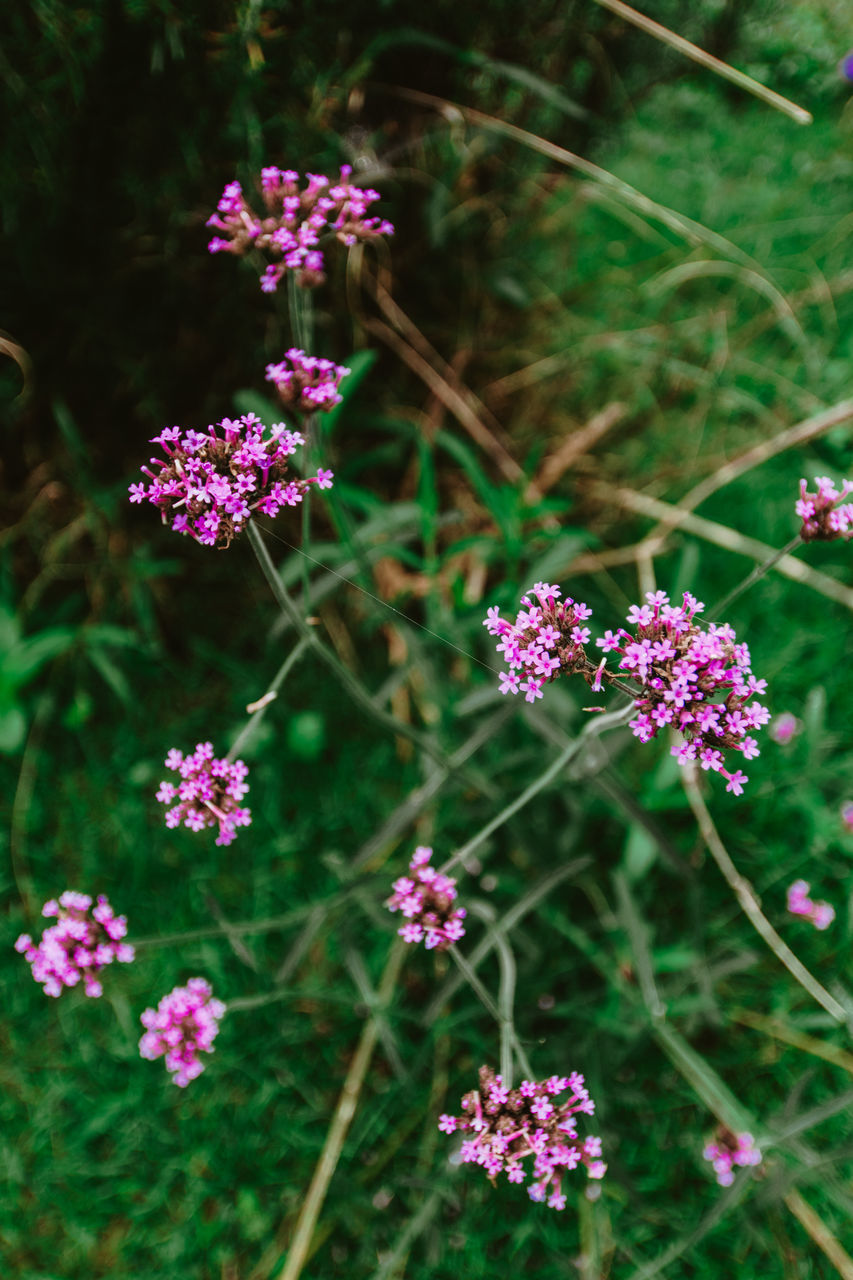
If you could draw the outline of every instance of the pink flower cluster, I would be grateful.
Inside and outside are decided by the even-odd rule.
[[[830,904],[824,901],[813,901],[808,896],[810,887],[809,883],[803,880],[797,880],[790,885],[787,892],[787,909],[792,914],[807,917],[817,930],[824,930],[831,924],[835,917],[835,910]]]
[[[174,1073],[174,1083],[182,1088],[203,1072],[204,1065],[198,1056],[200,1052],[213,1053],[213,1042],[219,1031],[218,1023],[226,1011],[225,1003],[212,997],[212,990],[208,982],[200,978],[191,978],[185,987],[177,987],[161,999],[156,1010],[147,1008],[141,1016],[141,1021],[146,1030],[139,1042],[140,1055],[145,1059],[152,1060],[164,1055],[167,1071]]]
[[[752,1135],[748,1133],[735,1134],[721,1127],[715,1136],[716,1140],[706,1146],[703,1152],[703,1157],[711,1163],[717,1176],[718,1184],[725,1187],[730,1186],[734,1180],[733,1167],[754,1166],[761,1163],[762,1157],[760,1150],[756,1147]]]
[[[266,216],[259,216],[246,202],[239,181],[229,183],[207,224],[223,234],[212,237],[208,247],[211,253],[224,251],[242,255],[255,247],[279,260],[269,266],[260,281],[263,292],[275,292],[286,271],[294,271],[300,287],[312,288],[324,282],[324,254],[319,247],[323,234],[332,234],[349,248],[359,242],[393,234],[394,228],[389,221],[365,215],[370,206],[382,197],[377,191],[351,184],[351,166],[342,166],[339,181],[333,185],[325,175],[306,174],[306,186],[300,192],[298,172],[269,167],[261,171],[261,194],[266,210]]]
[[[553,1076],[541,1083],[523,1080],[517,1089],[509,1089],[490,1067],[482,1066],[479,1072],[479,1087],[466,1094],[461,1101],[464,1116],[441,1115],[438,1129],[448,1134],[458,1131],[471,1135],[463,1142],[460,1153],[462,1162],[479,1164],[492,1180],[503,1170],[511,1183],[521,1183],[529,1170],[521,1165],[531,1155],[533,1180],[527,1189],[530,1198],[558,1210],[565,1208],[566,1196],[561,1189],[564,1174],[584,1164],[590,1179],[602,1178],[608,1166],[601,1160],[601,1139],[593,1136],[581,1140],[576,1131],[576,1113],[592,1115],[595,1109],[581,1075],[574,1073],[567,1077]],[[558,1104],[554,1098],[568,1089],[572,1092],[567,1100]]]
[[[848,832],[853,832],[853,801],[847,801],[842,804],[840,812],[843,825]]]
[[[457,896],[456,880],[442,874],[430,865],[433,850],[428,847],[418,846],[409,864],[410,875],[396,880],[393,885],[394,893],[385,904],[392,913],[400,910],[407,922],[398,929],[398,933],[407,943],[417,943],[423,940],[427,949],[445,950],[464,936],[465,930],[462,922],[466,915],[466,909],[452,905]]]
[[[122,940],[128,931],[126,917],[115,915],[106,897],[100,894],[93,909],[91,896],[68,890],[57,900],[49,900],[42,909],[43,916],[56,919],[56,923],[45,930],[37,947],[29,935],[23,933],[16,941],[15,948],[31,965],[33,978],[43,985],[46,996],[59,997],[64,987],[73,987],[83,980],[86,996],[100,997],[104,988],[96,975],[114,960],[126,964],[134,959],[134,948]]]
[[[290,410],[306,413],[330,410],[343,400],[338,391],[341,379],[351,371],[326,359],[307,355],[300,349],[290,348],[281,362],[267,365],[266,380],[274,383],[281,399]]]
[[[172,806],[166,813],[166,826],[173,829],[181,823],[195,831],[208,827],[219,827],[216,845],[229,845],[236,837],[236,828],[251,825],[251,811],[239,805],[249,788],[245,781],[249,770],[242,760],[215,759],[211,742],[199,743],[194,752],[186,757],[177,749],[170,749],[165,761],[166,767],[180,774],[181,780],[177,786],[166,780],[162,781],[156,796],[158,801]]]
[[[790,712],[784,712],[774,717],[769,733],[773,740],[781,745],[786,745],[801,732],[802,725],[799,719]]]
[[[570,599],[560,602],[561,588],[540,582],[521,598],[522,609],[518,614],[514,623],[502,618],[497,607],[490,608],[484,623],[490,634],[499,638],[497,652],[502,655],[510,670],[501,677],[500,692],[515,694],[522,690],[528,703],[542,697],[542,687],[561,673],[579,672],[587,676],[596,688],[601,686],[593,682],[594,665],[588,659],[583,647],[590,639],[590,628],[580,625],[591,617],[591,610],[584,604]]]
[[[800,498],[795,505],[796,514],[802,518],[803,524],[800,535],[803,541],[830,540],[853,537],[853,503],[840,504],[853,490],[853,483],[844,479],[841,491],[836,489],[832,481],[826,477],[815,477],[816,493],[808,492],[806,479],[800,480]]]
[[[312,484],[324,489],[332,486],[333,473],[322,469],[307,479],[287,478],[287,460],[304,441],[301,433],[290,431],[283,422],[272,426],[266,439],[260,418],[250,413],[235,421],[225,418],[219,425],[221,436],[213,425],[204,433],[174,427],[165,429],[151,441],[160,445],[167,457],[150,459],[155,471],[144,465],[141,469],[151,482],[130,485],[131,503],[149,502],[160,510],[163,522],[171,521],[171,528],[209,546],[227,547],[255,511],[273,517],[284,507],[297,507]]]
[[[619,653],[619,672],[643,687],[634,704],[639,713],[630,725],[635,736],[647,743],[667,725],[680,731],[686,740],[671,750],[682,766],[696,760],[703,769],[717,772],[727,779],[726,790],[739,795],[748,779],[740,770],[730,771],[726,766],[726,752],[739,752],[748,760],[760,755],[755,738],[749,735],[770,720],[769,711],[752,696],[765,691],[767,683],[752,676],[747,644],[737,644],[735,633],[730,625],[699,627],[694,618],[705,608],[689,593],[684,594],[682,606],[672,606],[665,592],[647,593],[645,606],[632,606],[627,619],[636,629],[633,635],[622,628],[615,634],[608,630],[596,643],[607,653]]]

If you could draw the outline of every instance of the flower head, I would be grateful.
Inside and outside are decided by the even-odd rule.
[[[784,712],[774,717],[769,732],[771,738],[781,745],[786,745],[801,732],[802,725],[799,719],[790,712]]]
[[[140,503],[146,500],[159,509],[164,523],[170,520],[173,531],[185,533],[204,545],[226,548],[256,511],[275,517],[282,508],[298,506],[311,486],[330,488],[332,472],[321,472],[305,479],[289,477],[287,460],[304,441],[303,436],[279,422],[266,435],[261,420],[251,413],[235,421],[225,418],[205,434],[176,427],[164,429],[152,442],[160,445],[167,458],[151,458],[151,465],[140,468],[152,483],[130,485],[130,501]]]
[[[20,935],[14,948],[25,957],[32,969],[33,978],[43,985],[45,994],[58,998],[63,988],[77,985],[82,979],[87,997],[100,997],[103,989],[98,977],[100,970],[114,961],[128,963],[134,959],[134,948],[122,941],[127,931],[126,916],[116,916],[106,897],[100,894],[93,909],[91,896],[69,890],[44,905],[42,914],[57,921],[45,930],[37,946],[28,934]]]
[[[338,391],[341,379],[351,371],[329,360],[307,355],[300,349],[290,348],[280,362],[267,365],[266,380],[274,383],[281,399],[290,410],[306,413],[330,410],[343,400]]]
[[[632,607],[627,619],[635,627],[634,634],[624,629],[596,641],[600,648],[620,655],[618,666],[621,681],[633,682],[641,689],[635,701],[637,714],[629,727],[643,743],[652,740],[666,725],[680,731],[685,741],[671,749],[681,765],[696,761],[703,770],[720,773],[727,781],[727,790],[739,795],[749,778],[739,769],[732,771],[727,767],[727,752],[741,753],[747,761],[760,754],[752,733],[770,720],[769,712],[753,695],[764,691],[766,684],[752,676],[748,647],[737,643],[734,630],[726,624],[700,628],[694,619],[705,607],[687,592],[681,606],[672,606],[664,592],[647,593],[647,604]]]
[[[800,480],[800,498],[795,505],[796,514],[804,521],[799,535],[804,541],[846,539],[853,537],[853,503],[843,503],[844,498],[853,491],[853,483],[844,479],[842,487],[839,491],[828,477],[815,477],[816,492],[808,492],[806,479]]]
[[[219,1031],[218,1023],[226,1011],[225,1003],[212,997],[211,986],[203,978],[191,978],[185,987],[177,987],[161,999],[156,1009],[146,1009],[141,1016],[141,1022],[146,1029],[139,1043],[140,1055],[149,1061],[164,1055],[167,1070],[173,1074],[175,1084],[183,1088],[205,1069],[198,1056],[200,1052],[213,1052],[213,1042]]]
[[[790,885],[787,892],[787,909],[792,914],[805,917],[819,930],[824,930],[831,924],[835,917],[835,911],[831,904],[824,901],[814,901],[809,898],[809,883],[803,880],[797,880]]]
[[[261,171],[260,185],[265,214],[259,214],[246,202],[239,182],[229,183],[207,224],[218,232],[209,243],[209,252],[228,252],[241,256],[252,249],[259,249],[274,259],[260,279],[263,292],[275,292],[284,275],[292,270],[300,287],[311,288],[323,283],[326,274],[321,239],[333,236],[347,247],[393,233],[393,225],[382,218],[365,216],[370,206],[382,197],[376,190],[355,186],[351,181],[351,166],[342,166],[339,181],[334,183],[323,175],[307,174],[305,187],[300,190],[300,174],[270,166]]]
[[[583,625],[592,614],[585,604],[568,599],[560,600],[560,587],[539,582],[521,600],[522,608],[513,624],[501,617],[497,607],[490,608],[483,625],[500,640],[497,648],[509,670],[501,679],[500,691],[505,694],[524,691],[527,703],[542,698],[542,687],[560,674],[581,673],[591,684],[597,667],[587,658],[584,646],[590,639],[589,628]]]
[[[516,1089],[509,1089],[490,1067],[482,1066],[479,1072],[479,1087],[466,1094],[461,1101],[462,1117],[441,1116],[438,1127],[445,1133],[462,1132],[468,1135],[461,1148],[461,1162],[479,1164],[493,1182],[502,1170],[511,1182],[522,1182],[529,1173],[533,1175],[527,1191],[531,1198],[559,1210],[566,1204],[560,1187],[565,1173],[583,1165],[589,1178],[601,1179],[608,1168],[601,1158],[601,1139],[591,1136],[582,1140],[576,1132],[576,1114],[592,1115],[595,1109],[581,1075],[573,1073],[567,1077],[552,1077],[542,1083],[526,1080]],[[560,1104],[554,1098],[568,1089],[569,1097]]]
[[[455,879],[443,875],[430,865],[433,849],[419,845],[409,864],[410,874],[395,881],[393,886],[394,892],[385,904],[392,913],[400,910],[406,921],[397,931],[406,942],[415,943],[422,941],[427,949],[445,950],[464,936],[465,930],[462,922],[466,915],[466,909],[452,905],[457,896]]]
[[[735,1134],[721,1125],[715,1135],[715,1140],[708,1144],[703,1151],[703,1157],[711,1163],[717,1176],[718,1184],[725,1187],[731,1185],[734,1180],[733,1167],[755,1166],[761,1162],[762,1156],[750,1133]]]
[[[848,832],[853,832],[853,801],[847,801],[842,804],[840,812],[843,825]]]
[[[195,831],[208,827],[218,827],[217,845],[228,845],[236,838],[236,828],[251,825],[251,811],[239,805],[249,788],[246,782],[248,767],[240,760],[214,759],[212,743],[199,743],[194,752],[184,757],[181,751],[172,748],[165,761],[166,767],[180,774],[180,781],[174,784],[166,780],[161,782],[156,798],[171,807],[166,811],[166,825],[172,829],[181,823]]]

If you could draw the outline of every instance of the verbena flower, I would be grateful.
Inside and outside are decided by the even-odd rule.
[[[768,732],[773,740],[782,745],[786,745],[801,732],[802,725],[799,719],[790,712],[784,712],[774,717],[772,724]]]
[[[31,966],[33,978],[43,986],[46,995],[58,998],[64,987],[76,986],[82,979],[86,996],[100,997],[103,989],[98,977],[99,972],[114,961],[128,963],[134,959],[134,947],[122,941],[127,932],[126,916],[116,916],[106,897],[100,894],[93,909],[93,899],[88,895],[67,890],[57,900],[49,900],[42,909],[43,916],[56,919],[56,923],[45,930],[37,946],[28,934],[22,934],[15,943],[15,949],[24,956]]]
[[[384,219],[366,216],[368,208],[382,197],[377,191],[351,184],[351,166],[342,166],[336,184],[323,175],[307,174],[305,187],[300,191],[298,172],[269,167],[261,170],[260,185],[265,214],[259,214],[246,202],[239,182],[228,183],[208,224],[222,234],[213,236],[208,246],[210,253],[225,252],[243,255],[252,249],[259,249],[275,259],[260,279],[263,292],[274,292],[287,271],[293,271],[300,287],[313,288],[325,280],[325,265],[320,238],[333,236],[348,247],[395,232],[392,224]]]
[[[592,614],[585,604],[568,599],[560,602],[561,588],[540,582],[521,598],[522,609],[513,623],[501,617],[497,607],[490,608],[483,624],[500,642],[497,647],[509,669],[501,678],[500,690],[503,694],[524,692],[527,703],[541,698],[543,686],[561,674],[581,673],[597,689],[595,665],[587,658],[584,648],[590,637],[589,628],[582,625]]]
[[[409,865],[410,874],[395,881],[393,885],[394,893],[385,904],[392,913],[400,910],[407,920],[398,930],[398,934],[411,944],[423,941],[427,949],[445,950],[464,936],[465,930],[462,922],[466,915],[465,908],[452,906],[457,897],[456,881],[442,874],[430,865],[433,849],[419,845],[415,851]]]
[[[736,1134],[721,1126],[715,1135],[715,1140],[707,1145],[703,1152],[703,1157],[711,1163],[717,1176],[718,1184],[725,1187],[730,1186],[734,1180],[733,1168],[758,1165],[763,1158],[750,1133]]]
[[[800,498],[795,505],[796,514],[802,518],[803,524],[800,534],[803,541],[845,539],[853,537],[853,503],[844,504],[843,499],[853,491],[853,483],[844,479],[842,489],[838,491],[828,477],[815,477],[816,493],[808,492],[806,479],[800,480]]]
[[[173,1074],[175,1084],[182,1088],[204,1071],[204,1064],[198,1057],[200,1052],[213,1053],[213,1042],[219,1031],[218,1023],[226,1011],[225,1003],[212,997],[212,990],[208,982],[201,978],[191,978],[185,987],[177,987],[161,999],[156,1009],[146,1009],[141,1016],[141,1021],[146,1030],[139,1042],[140,1055],[145,1059],[152,1060],[165,1055],[166,1069]]]
[[[840,810],[842,822],[847,831],[853,832],[853,801],[848,801],[843,803]]]
[[[297,507],[313,484],[323,489],[332,487],[333,472],[319,468],[316,475],[303,479],[288,476],[288,459],[304,441],[303,436],[282,423],[274,424],[266,436],[260,419],[251,412],[235,421],[225,418],[217,427],[210,426],[206,434],[177,427],[164,429],[152,442],[160,445],[167,458],[151,458],[151,465],[140,468],[152,483],[130,485],[130,502],[139,504],[146,500],[159,509],[163,522],[207,546],[227,547],[257,510],[272,518],[284,507]]]
[[[180,774],[181,781],[176,785],[164,779],[156,795],[158,801],[171,806],[166,813],[166,826],[174,829],[181,823],[195,831],[208,827],[218,827],[217,845],[228,845],[236,838],[236,828],[251,825],[251,811],[239,805],[249,788],[245,781],[249,770],[242,760],[215,759],[211,742],[199,743],[194,752],[186,757],[177,749],[170,750],[165,761],[166,767]]]
[[[350,373],[349,369],[335,364],[329,360],[308,355],[300,349],[290,348],[280,362],[266,366],[266,380],[274,383],[281,399],[290,410],[306,413],[330,410],[343,400],[338,391],[342,378]]]
[[[461,1101],[462,1116],[441,1115],[438,1128],[447,1135],[458,1131],[467,1135],[460,1152],[462,1163],[478,1163],[493,1182],[502,1170],[511,1183],[521,1183],[531,1173],[528,1196],[560,1211],[566,1206],[566,1195],[561,1191],[564,1174],[583,1164],[589,1178],[600,1179],[608,1168],[601,1158],[601,1139],[595,1136],[580,1139],[576,1129],[576,1114],[593,1115],[594,1107],[581,1075],[573,1072],[569,1077],[553,1076],[540,1083],[524,1079],[518,1088],[509,1090],[491,1068],[484,1066],[479,1069],[479,1087],[466,1094]],[[557,1103],[556,1096],[570,1090],[568,1099]]]
[[[682,766],[691,761],[728,779],[726,789],[740,795],[748,779],[741,771],[727,768],[726,753],[741,753],[746,761],[761,754],[752,733],[770,720],[769,712],[753,695],[765,692],[766,682],[752,676],[747,644],[737,644],[734,630],[727,624],[699,628],[694,619],[705,607],[687,592],[681,606],[672,606],[664,591],[646,594],[647,604],[631,608],[627,620],[636,628],[633,634],[621,628],[596,642],[606,653],[619,653],[619,679],[635,683],[642,688],[634,703],[638,714],[629,727],[643,743],[652,740],[666,725],[680,731],[685,741],[671,750]]]
[[[810,887],[809,883],[803,880],[797,880],[790,885],[787,892],[787,909],[792,914],[805,917],[819,930],[824,930],[831,924],[835,917],[835,910],[830,904],[824,901],[813,901],[808,896]]]

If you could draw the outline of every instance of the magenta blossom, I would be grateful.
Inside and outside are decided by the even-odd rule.
[[[236,828],[251,825],[251,811],[239,805],[249,788],[245,780],[249,771],[244,762],[214,758],[212,743],[199,743],[193,754],[184,757],[180,750],[170,749],[165,761],[166,767],[179,773],[181,780],[177,785],[167,781],[162,781],[156,796],[157,800],[171,806],[166,812],[166,826],[174,829],[181,823],[195,831],[208,827],[219,827],[216,845],[229,845],[236,837]]]
[[[815,477],[816,493],[808,492],[806,479],[800,480],[800,498],[795,505],[796,514],[804,521],[800,535],[804,541],[846,539],[853,537],[853,503],[843,503],[844,498],[853,491],[853,483],[844,479],[841,490],[837,490],[828,477]]]
[[[761,1152],[757,1147],[751,1134],[747,1133],[736,1134],[721,1126],[715,1135],[715,1140],[707,1145],[703,1152],[703,1158],[712,1163],[719,1185],[726,1187],[731,1185],[734,1180],[733,1167],[757,1166],[762,1160]]]
[[[576,1114],[593,1115],[594,1107],[581,1075],[573,1072],[569,1077],[553,1076],[540,1083],[524,1079],[517,1089],[509,1089],[490,1067],[482,1066],[479,1072],[479,1087],[466,1094],[461,1101],[463,1116],[441,1115],[438,1129],[448,1134],[459,1131],[467,1135],[460,1152],[462,1162],[481,1165],[492,1182],[502,1170],[511,1183],[522,1183],[529,1172],[533,1175],[527,1191],[531,1199],[558,1210],[565,1208],[566,1196],[561,1190],[564,1174],[583,1164],[590,1179],[601,1179],[608,1168],[602,1160],[601,1138],[591,1136],[581,1140],[576,1129]],[[569,1089],[567,1100],[558,1103],[555,1097]]]
[[[21,934],[14,948],[25,957],[32,969],[33,978],[43,985],[46,996],[59,997],[64,987],[73,987],[83,980],[86,996],[100,997],[103,989],[98,977],[99,971],[114,961],[128,963],[134,959],[134,948],[122,940],[128,931],[126,917],[115,915],[106,897],[100,894],[93,909],[91,896],[68,890],[61,895],[58,901],[50,900],[42,908],[43,917],[56,917],[56,923],[45,930],[37,947],[29,935]]]
[[[350,373],[349,369],[335,364],[329,360],[307,355],[300,349],[291,348],[279,363],[266,365],[266,380],[274,383],[281,399],[290,410],[309,414],[318,411],[328,411],[343,401],[338,390],[342,378]]]
[[[786,745],[802,731],[802,725],[799,719],[790,712],[784,712],[774,717],[769,732],[771,738],[781,745]]]
[[[853,801],[847,801],[842,804],[840,812],[843,825],[848,832],[853,832]]]
[[[274,260],[260,279],[263,292],[274,292],[287,271],[294,272],[297,285],[309,289],[324,282],[325,266],[321,241],[333,237],[348,247],[394,233],[393,225],[382,218],[365,216],[369,207],[381,198],[379,192],[351,184],[351,166],[342,166],[339,181],[333,184],[323,175],[306,174],[306,187],[300,191],[298,173],[271,167],[261,170],[261,195],[267,212],[261,216],[245,201],[240,183],[235,181],[227,185],[214,213],[206,224],[223,234],[213,236],[208,246],[210,253],[229,252],[241,256],[253,249],[261,250]]]
[[[824,901],[814,901],[809,898],[809,883],[803,880],[797,880],[790,885],[787,892],[787,909],[792,914],[805,917],[819,930],[824,930],[831,924],[835,917],[835,910],[830,904]]]
[[[522,609],[513,623],[501,617],[497,607],[490,608],[484,623],[490,634],[499,638],[497,649],[510,669],[501,678],[500,693],[513,695],[523,690],[527,703],[542,698],[543,686],[561,674],[581,673],[596,688],[600,687],[595,681],[596,667],[587,657],[584,648],[590,637],[589,628],[582,625],[592,614],[585,604],[568,599],[560,602],[561,588],[540,582],[521,598]]]
[[[266,436],[260,418],[250,413],[235,421],[225,418],[219,425],[222,435],[211,425],[206,434],[174,427],[164,429],[152,442],[160,445],[167,457],[150,459],[155,471],[144,465],[141,470],[152,482],[130,485],[131,503],[147,501],[159,509],[164,523],[169,522],[174,531],[187,534],[204,545],[226,548],[256,511],[274,518],[283,507],[297,507],[313,484],[323,489],[332,487],[333,472],[319,469],[316,475],[305,479],[289,477],[287,460],[304,441],[304,437],[282,423],[274,424]]]
[[[204,1065],[198,1056],[200,1052],[213,1053],[213,1042],[219,1031],[218,1023],[226,1011],[225,1003],[212,997],[212,988],[203,978],[191,978],[185,987],[177,987],[161,999],[156,1010],[147,1008],[141,1016],[141,1021],[146,1030],[139,1042],[140,1055],[149,1061],[164,1055],[167,1070],[173,1074],[175,1084],[182,1088],[204,1071]]]
[[[393,885],[394,893],[385,904],[392,913],[400,910],[406,921],[398,930],[398,934],[411,944],[423,941],[427,949],[445,950],[453,943],[459,941],[465,932],[462,922],[466,915],[465,908],[451,906],[457,897],[456,880],[442,874],[430,865],[433,849],[419,845],[415,851],[409,865],[410,874],[395,881]]]
[[[634,635],[622,628],[615,634],[609,631],[595,643],[607,653],[619,653],[619,678],[641,686],[635,704],[638,713],[630,726],[635,736],[647,743],[666,726],[680,731],[685,741],[671,749],[681,766],[695,760],[702,769],[720,773],[727,781],[726,790],[740,795],[748,779],[740,769],[732,771],[727,766],[726,753],[741,753],[746,761],[760,755],[756,740],[750,735],[770,720],[769,712],[753,695],[765,692],[766,682],[752,676],[748,646],[736,643],[735,631],[728,625],[700,627],[695,618],[705,607],[687,592],[681,606],[671,606],[665,592],[647,593],[645,606],[632,606],[627,619],[635,628]]]

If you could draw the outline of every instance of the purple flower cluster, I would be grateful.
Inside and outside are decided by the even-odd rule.
[[[287,478],[287,460],[304,441],[302,434],[290,430],[282,423],[272,425],[267,439],[260,419],[250,413],[235,421],[225,418],[219,425],[222,435],[211,425],[206,434],[176,427],[168,428],[152,440],[166,452],[167,459],[150,459],[157,472],[144,465],[141,469],[151,482],[130,485],[130,502],[139,504],[146,500],[159,509],[164,523],[171,520],[171,528],[209,546],[227,547],[256,510],[274,518],[283,506],[297,507],[312,484],[324,489],[332,486],[333,473],[320,468],[315,476],[304,479]]]
[[[755,1145],[752,1135],[748,1133],[735,1134],[729,1130],[721,1127],[715,1136],[715,1141],[706,1145],[702,1156],[711,1163],[717,1176],[718,1184],[725,1187],[730,1186],[734,1180],[733,1168],[758,1165],[762,1159],[761,1152]]]
[[[213,1042],[219,1031],[218,1023],[226,1011],[225,1003],[212,997],[212,990],[208,982],[200,978],[191,978],[185,987],[177,987],[161,999],[156,1010],[147,1008],[141,1016],[141,1021],[146,1030],[139,1042],[140,1055],[145,1059],[152,1060],[164,1055],[167,1071],[174,1073],[174,1083],[182,1088],[203,1072],[204,1065],[198,1056],[200,1052],[213,1053]]]
[[[208,247],[211,253],[227,251],[241,256],[254,247],[266,252],[277,259],[260,279],[263,292],[274,292],[287,271],[294,271],[300,287],[311,288],[323,283],[325,267],[323,253],[319,246],[323,234],[332,234],[349,248],[359,242],[393,234],[393,225],[380,217],[366,217],[368,208],[382,197],[377,191],[351,184],[351,166],[342,166],[339,181],[333,185],[325,175],[306,174],[306,186],[300,192],[298,172],[269,167],[262,169],[260,184],[266,215],[261,217],[246,203],[239,181],[229,183],[207,224],[223,234],[213,236]]]
[[[330,360],[306,355],[301,349],[291,348],[280,362],[268,365],[266,369],[266,380],[274,383],[281,399],[290,410],[306,413],[330,410],[343,400],[338,391],[342,378],[350,373],[349,369],[335,364]]]
[[[773,740],[781,745],[786,745],[791,742],[793,738],[799,734],[802,728],[800,720],[791,712],[783,712],[773,718],[772,724],[768,732]]]
[[[853,483],[844,479],[842,489],[838,491],[828,477],[815,477],[816,493],[808,492],[806,479],[800,480],[800,498],[795,505],[796,514],[804,521],[800,535],[803,541],[845,539],[853,537],[853,503],[840,504],[853,490]]]
[[[195,831],[208,827],[219,827],[216,845],[229,845],[236,837],[236,828],[251,825],[251,811],[239,805],[249,788],[245,781],[249,770],[242,760],[215,759],[211,742],[199,743],[194,752],[186,757],[177,749],[170,749],[165,761],[166,767],[181,774],[181,781],[176,786],[167,780],[162,781],[156,796],[158,801],[172,806],[166,813],[166,826],[173,829],[181,823]]]
[[[581,1075],[573,1073],[568,1077],[553,1076],[541,1083],[523,1080],[517,1089],[509,1089],[490,1067],[482,1066],[479,1072],[479,1087],[466,1094],[461,1101],[464,1116],[441,1115],[438,1128],[449,1135],[458,1130],[471,1135],[463,1142],[460,1153],[462,1162],[480,1164],[492,1180],[503,1170],[511,1183],[521,1183],[529,1170],[521,1165],[531,1155],[533,1180],[527,1189],[530,1198],[558,1210],[565,1208],[566,1196],[560,1189],[565,1172],[584,1165],[590,1178],[602,1178],[608,1166],[601,1160],[601,1139],[593,1136],[581,1140],[576,1131],[576,1113],[592,1115],[595,1109]],[[567,1100],[558,1104],[554,1098],[568,1089],[572,1092]]]
[[[397,879],[393,885],[394,893],[385,904],[392,913],[400,910],[407,922],[398,929],[398,933],[407,943],[417,943],[423,940],[427,949],[445,950],[464,936],[465,930],[462,922],[466,915],[466,909],[452,905],[457,896],[455,879],[445,876],[430,865],[433,850],[428,847],[418,846],[409,864],[410,875]]]
[[[813,901],[808,896],[810,887],[809,883],[803,880],[797,880],[790,885],[787,892],[787,909],[792,914],[807,917],[817,930],[824,930],[831,924],[835,917],[835,910],[830,904],[824,901]]]
[[[531,703],[542,696],[542,687],[560,674],[578,672],[586,676],[595,688],[600,687],[594,680],[595,667],[587,657],[584,648],[590,637],[590,628],[580,625],[591,617],[591,610],[584,604],[570,599],[560,602],[561,588],[540,582],[521,598],[522,608],[513,624],[501,617],[497,607],[490,608],[484,623],[490,634],[499,638],[497,649],[510,669],[501,678],[500,690],[502,694],[524,692],[526,701]]]
[[[650,741],[667,725],[682,732],[684,743],[671,749],[681,766],[693,761],[727,779],[726,790],[739,795],[748,779],[740,770],[728,771],[725,752],[739,752],[748,760],[760,755],[756,740],[749,734],[769,721],[769,712],[752,695],[764,692],[767,683],[752,676],[747,644],[736,644],[736,635],[730,625],[699,627],[694,619],[705,607],[687,592],[681,606],[671,606],[665,592],[646,593],[647,605],[632,606],[627,619],[636,629],[633,635],[622,628],[615,634],[609,630],[597,643],[606,653],[619,653],[619,674],[643,687],[635,702],[638,714],[630,724],[634,735],[644,742]]]
[[[134,947],[122,941],[128,931],[126,917],[115,915],[106,897],[100,894],[93,909],[91,896],[68,890],[57,900],[49,900],[42,909],[43,916],[56,919],[56,923],[45,930],[37,947],[29,935],[23,933],[16,941],[15,948],[31,965],[33,978],[43,985],[46,996],[59,997],[64,987],[73,987],[83,980],[86,996],[100,997],[104,988],[98,978],[99,971],[114,961],[128,963],[134,959]]]

